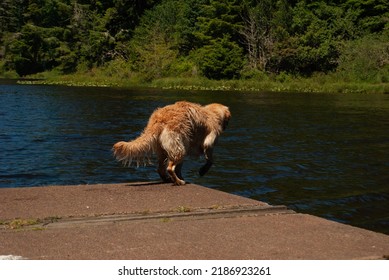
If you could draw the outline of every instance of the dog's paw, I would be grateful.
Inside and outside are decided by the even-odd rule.
[[[178,179],[173,183],[178,186],[183,185],[187,184],[186,183],[184,180]]]

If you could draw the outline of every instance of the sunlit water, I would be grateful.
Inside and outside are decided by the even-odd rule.
[[[0,86],[0,188],[55,185],[105,183],[159,180],[155,167],[125,168],[113,158],[111,148],[115,142],[132,139],[139,135],[154,109],[183,99],[203,104],[218,102],[229,106],[232,113],[230,125],[221,137],[215,149],[215,164],[206,176],[200,178],[197,172],[204,159],[189,159],[185,161],[183,173],[187,181],[274,204],[283,204],[295,210],[382,232],[389,233],[389,95],[362,95],[219,92],[191,92],[97,88],[84,88],[45,86],[25,86],[7,83]]]

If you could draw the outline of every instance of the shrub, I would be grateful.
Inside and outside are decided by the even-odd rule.
[[[341,55],[339,59],[338,73],[340,73],[343,77],[353,81],[376,82],[385,82],[389,80],[389,43],[386,36],[384,35],[368,35],[356,40],[345,42],[341,50]]]
[[[210,45],[206,45],[196,51],[195,56],[199,69],[204,76],[210,79],[220,80],[221,79],[228,79],[239,78],[244,63],[243,56],[243,50],[236,43],[229,40],[228,37],[224,37],[221,39],[213,40]]]

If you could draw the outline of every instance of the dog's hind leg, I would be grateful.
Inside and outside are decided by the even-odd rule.
[[[179,185],[184,185],[185,181],[182,179],[181,168],[186,152],[186,148],[183,140],[183,136],[180,133],[172,131],[168,129],[164,129],[161,134],[160,138],[161,146],[166,154],[168,159],[167,166],[167,171],[174,184]]]
[[[158,162],[158,166],[157,171],[161,179],[165,182],[172,182],[171,178],[168,175],[166,171],[167,167],[167,161],[168,163],[166,152],[165,153],[162,149],[158,149],[157,152]]]
[[[180,168],[179,166],[182,165],[182,162],[178,163],[172,162],[174,161],[169,160],[167,170],[172,180],[175,185],[184,185],[185,183],[185,181],[179,178],[176,173],[176,168],[178,168],[178,172],[180,177],[182,178]]]
[[[178,178],[182,180],[183,180],[182,171],[183,162],[182,161],[179,165],[178,163],[175,169],[175,172]]]

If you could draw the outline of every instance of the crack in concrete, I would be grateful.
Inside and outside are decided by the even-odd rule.
[[[249,206],[235,207],[220,209],[201,208],[195,209],[191,209],[186,212],[161,212],[139,213],[117,214],[95,216],[75,217],[70,217],[62,218],[36,225],[33,227],[29,226],[23,227],[24,230],[35,229],[38,227],[42,227],[42,229],[76,227],[83,226],[100,225],[110,223],[115,223],[136,221],[155,220],[170,221],[173,219],[177,220],[180,219],[204,219],[229,218],[243,216],[281,215],[282,214],[295,214],[294,210],[290,210],[285,206],[281,205],[277,206],[259,206],[251,205]]]

